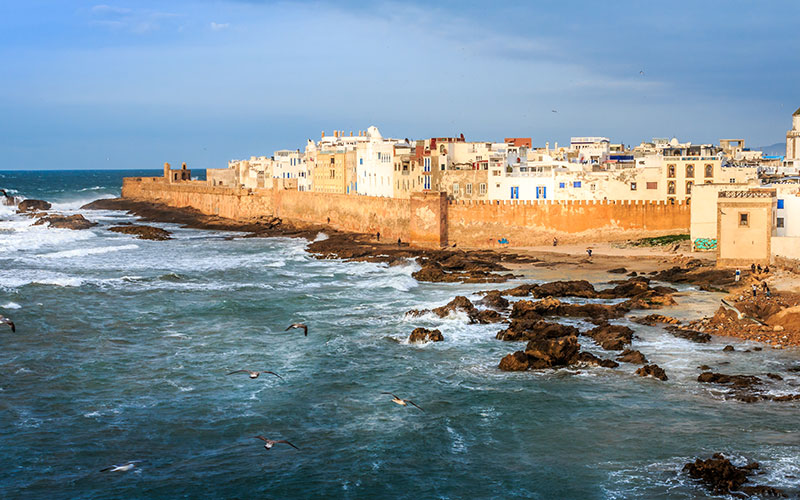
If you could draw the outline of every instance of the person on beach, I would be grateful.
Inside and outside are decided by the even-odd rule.
[[[763,281],[761,285],[762,291],[768,299],[771,295],[771,292],[769,287],[766,281]]]
[[[398,238],[397,243],[398,247],[400,247],[402,245],[401,238]]]
[[[378,232],[380,231],[376,232],[376,237],[377,241],[380,241],[380,232]]]
[[[756,272],[756,267],[755,263],[752,263],[750,267],[751,267],[751,272],[754,273]]]
[[[760,264],[758,264],[756,268],[758,273],[761,273],[762,272],[762,268]]]
[[[330,217],[327,217],[327,223],[330,224]]]
[[[558,241],[556,237],[554,237],[553,240],[553,246],[556,247],[558,243]]]
[[[767,274],[769,273],[769,267],[770,266],[766,265],[763,271],[766,275]]]
[[[589,258],[591,258],[592,254],[592,250],[591,248],[587,248],[586,252],[587,252]]]
[[[741,273],[739,269],[736,269],[735,272],[735,282],[739,282],[740,281],[740,277]]]
[[[754,299],[757,297],[757,291],[758,289],[756,284],[753,284],[752,287],[752,295]]]

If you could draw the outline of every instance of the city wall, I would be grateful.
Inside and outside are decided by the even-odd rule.
[[[661,202],[535,201],[529,202],[449,201],[440,193],[414,193],[410,199],[401,199],[333,194],[277,189],[240,189],[210,185],[201,181],[169,183],[160,178],[125,178],[121,195],[129,199],[162,203],[169,206],[194,208],[205,214],[234,219],[249,219],[274,215],[287,221],[330,225],[339,230],[366,233],[380,232],[383,238],[393,241],[398,238],[419,246],[438,247],[455,244],[462,247],[497,247],[507,240],[509,247],[532,246],[550,244],[555,236],[563,243],[604,241],[688,232],[690,224],[690,206],[680,203],[672,205]]]

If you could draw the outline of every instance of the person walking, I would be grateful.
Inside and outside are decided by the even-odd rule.
[[[739,282],[740,281],[740,277],[741,273],[739,269],[736,269],[735,272],[735,282]]]
[[[756,268],[758,273],[761,273],[762,272],[762,268],[760,264],[758,264]]]
[[[767,264],[764,269],[764,273],[767,274],[771,271],[769,271],[769,267]]]
[[[751,272],[754,273],[756,272],[756,267],[755,263],[752,263],[750,267],[751,267]]]
[[[398,238],[397,243],[397,244],[399,248],[402,244],[401,238]]]
[[[380,231],[376,232],[376,237],[377,241],[380,241],[380,232],[378,232]]]
[[[591,258],[592,254],[592,250],[591,248],[587,248],[586,252],[587,252],[589,258]]]
[[[554,237],[553,240],[553,246],[556,247],[558,243],[558,241],[556,237]]]
[[[752,287],[752,295],[754,299],[757,297],[757,291],[758,289],[756,284],[753,284]]]

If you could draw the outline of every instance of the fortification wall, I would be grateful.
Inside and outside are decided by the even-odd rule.
[[[167,183],[161,178],[126,178],[123,184],[122,197],[137,200],[156,202],[175,207],[192,207],[204,213],[234,219],[245,219],[274,215],[290,222],[325,224],[340,230],[367,233],[381,232],[382,238],[393,241],[399,238],[420,246],[437,247],[454,243],[462,247],[496,247],[501,239],[506,239],[511,247],[535,246],[549,244],[554,236],[563,242],[585,242],[644,237],[688,232],[690,224],[690,206],[681,203],[572,201],[548,202],[490,202],[470,201],[448,202],[441,193],[418,193],[408,199],[359,196],[276,189],[241,189],[209,185],[201,181]]]
[[[506,239],[510,246],[534,246],[550,244],[555,236],[562,242],[585,242],[644,237],[687,232],[690,225],[690,206],[681,203],[669,204],[663,202],[607,201],[468,201],[450,202],[448,209],[448,242],[466,246],[497,246],[498,240]]]

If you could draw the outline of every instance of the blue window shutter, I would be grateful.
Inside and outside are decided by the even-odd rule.
[[[547,186],[543,187],[543,198],[545,199],[547,198],[546,193],[546,187]]]
[[[780,209],[784,209],[784,200],[782,199],[778,199],[777,202],[777,208]]]

